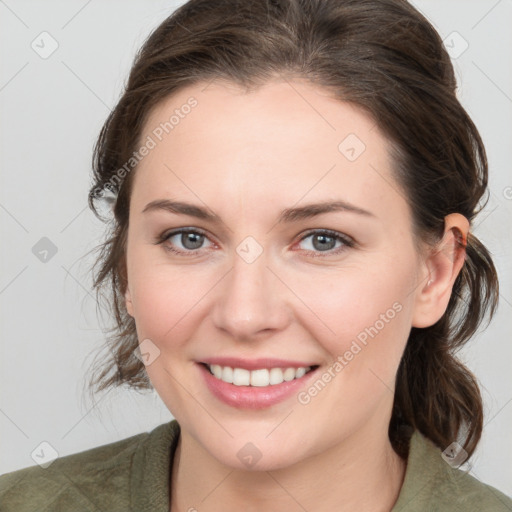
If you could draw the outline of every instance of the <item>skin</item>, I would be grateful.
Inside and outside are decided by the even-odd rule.
[[[153,386],[182,428],[171,476],[171,510],[243,510],[389,511],[397,500],[407,465],[393,450],[387,434],[392,408],[395,376],[411,327],[426,327],[436,322],[446,309],[455,279],[463,264],[465,251],[455,244],[457,235],[465,240],[469,226],[466,218],[456,213],[445,218],[445,235],[436,250],[424,246],[420,253],[414,248],[410,208],[392,175],[387,142],[374,123],[363,111],[329,96],[327,92],[301,79],[270,82],[248,95],[232,84],[219,81],[191,86],[162,102],[152,111],[141,136],[141,142],[193,96],[199,104],[138,164],[133,183],[126,254],[127,271],[126,308],[136,321],[139,340],[149,339],[161,352],[146,368]],[[339,355],[344,355],[357,335],[373,324],[397,302],[402,308],[307,405],[300,404],[296,395],[265,410],[235,409],[215,398],[204,384],[195,362],[210,356],[271,357],[316,362],[322,375]],[[374,214],[369,217],[348,211],[331,212],[294,222],[278,224],[277,219],[282,209],[334,199],[347,201]],[[169,198],[205,207],[222,218],[221,224],[163,210],[141,213],[149,201]],[[306,231],[329,229],[356,240],[356,245],[334,254],[342,242],[331,243],[324,251]],[[157,238],[175,228],[201,228],[207,235],[197,250],[187,248],[179,234],[158,245]],[[350,134],[355,134],[367,146],[357,159],[350,162],[337,147]],[[249,264],[235,250],[248,235],[255,239],[264,252]],[[250,441],[262,455],[256,465],[248,468],[236,453]],[[166,246],[194,255],[172,254]]]

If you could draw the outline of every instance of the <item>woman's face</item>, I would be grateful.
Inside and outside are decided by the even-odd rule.
[[[197,453],[237,468],[278,469],[340,445],[351,436],[386,436],[393,400],[395,375],[416,313],[418,292],[425,283],[426,269],[413,244],[411,214],[403,193],[392,176],[386,142],[375,123],[357,108],[329,97],[322,89],[301,81],[271,83],[247,95],[233,85],[216,82],[188,87],[159,105],[149,117],[140,140],[146,149],[135,173],[131,198],[127,248],[127,308],[135,320],[148,375],[159,395],[197,448]],[[314,368],[303,377],[297,367]],[[215,364],[212,375],[203,363]],[[329,209],[323,206],[335,202],[342,206]]]

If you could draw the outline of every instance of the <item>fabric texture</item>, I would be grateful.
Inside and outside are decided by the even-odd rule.
[[[5,474],[0,477],[0,512],[122,512],[169,512],[169,475],[181,428],[176,419],[155,428],[151,432],[139,434],[123,440],[59,458],[45,468],[33,466]],[[441,450],[417,430],[411,436],[404,481],[397,501],[391,512],[512,512],[512,499],[492,486],[485,484],[462,470],[453,468],[441,458]]]

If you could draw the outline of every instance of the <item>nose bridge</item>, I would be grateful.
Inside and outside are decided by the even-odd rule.
[[[282,285],[267,266],[269,262],[266,253],[261,246],[257,246],[254,240],[246,239],[236,248],[236,252],[233,256],[233,263],[231,271],[224,278],[220,294],[217,298],[215,308],[214,320],[217,327],[227,331],[236,339],[250,339],[255,336],[261,331],[271,329],[280,329],[285,325],[287,314],[284,302]]]

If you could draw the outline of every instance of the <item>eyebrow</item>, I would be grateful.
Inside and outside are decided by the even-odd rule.
[[[284,209],[281,213],[278,219],[278,223],[290,223],[314,217],[323,214],[333,212],[348,212],[357,214],[368,217],[377,217],[373,213],[342,200],[325,202],[313,203],[298,207]],[[182,214],[198,218],[216,224],[222,223],[221,218],[217,215],[209,212],[208,209],[189,203],[178,201],[172,201],[168,199],[160,199],[149,202],[142,211],[142,213],[161,210],[170,212],[176,214]]]

